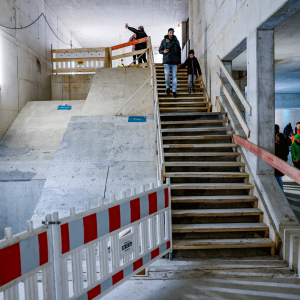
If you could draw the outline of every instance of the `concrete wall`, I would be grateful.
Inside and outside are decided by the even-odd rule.
[[[51,31],[43,17],[33,25],[28,28],[21,30],[13,30],[0,27],[0,83],[1,87],[0,96],[0,139],[2,138],[17,116],[24,106],[28,101],[47,100],[51,100],[51,81],[50,76],[52,71],[51,60],[51,43],[54,48],[68,48],[68,46],[60,42]],[[46,4],[44,0],[6,0],[0,2],[0,23],[9,27],[23,27],[34,21],[41,13],[45,14],[50,25],[62,41],[69,43],[72,39],[74,47],[80,47],[80,45],[61,21]]]
[[[275,111],[275,123],[279,125],[280,126],[280,130],[282,133],[285,127],[288,123],[291,123],[294,131],[297,122],[300,122],[300,108],[297,109],[279,109]]]
[[[52,100],[86,100],[89,92],[94,74],[78,74],[76,75],[52,75],[51,78]]]
[[[294,109],[295,108],[300,108],[300,94],[275,94],[275,108],[277,109],[284,108],[282,109],[290,108]]]

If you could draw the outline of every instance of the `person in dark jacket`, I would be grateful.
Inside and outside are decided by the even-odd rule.
[[[174,29],[169,27],[168,33],[161,42],[160,48],[158,53],[163,54],[163,61],[165,77],[166,85],[166,93],[169,97],[170,93],[170,68],[172,71],[172,87],[173,97],[176,98],[177,86],[177,68],[180,68],[181,58],[181,49],[180,44],[177,38],[174,34]]]
[[[195,92],[195,87],[194,89],[197,74],[197,70],[200,77],[202,75],[201,70],[199,63],[197,59],[194,55],[194,50],[191,49],[189,52],[189,56],[181,67],[187,67],[188,81],[188,93],[191,93],[191,91]]]
[[[283,133],[278,133],[276,134],[275,149],[275,155],[281,159],[287,162],[288,160],[289,151],[289,147],[286,139]],[[284,173],[280,172],[279,170],[275,169],[275,176],[282,190],[283,190],[283,187],[282,176],[284,176]]]
[[[126,25],[125,27],[131,31],[136,34],[136,39],[141,39],[147,37],[147,34],[145,33],[144,28],[143,26],[139,26],[138,29],[133,28]],[[135,49],[136,51],[140,50],[148,48],[147,47],[147,42],[143,42],[135,45]],[[142,62],[146,63],[147,61],[146,57],[146,53],[144,53],[138,60],[139,63],[143,63]]]
[[[291,123],[290,123],[287,125],[286,126],[284,129],[284,133],[283,131],[285,137],[288,138],[286,137],[290,137],[291,133],[293,133],[293,131]]]

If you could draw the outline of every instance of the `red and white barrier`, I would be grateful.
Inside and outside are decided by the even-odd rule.
[[[30,300],[38,300],[43,299],[52,300],[56,299],[54,277],[53,250],[53,246],[52,230],[51,226],[42,226],[36,229],[33,229],[32,221],[27,221],[27,231],[13,236],[12,233],[12,228],[6,228],[6,238],[0,241],[0,300],[17,300],[21,299]],[[46,221],[51,221],[51,215],[47,215]]]
[[[56,274],[57,300],[94,299],[99,299],[120,284],[152,263],[157,259],[171,251],[171,224],[170,193],[169,184],[162,185],[160,180],[158,188],[151,184],[150,189],[145,192],[144,186],[140,194],[136,194],[133,188],[130,197],[125,197],[125,192],[122,193],[122,199],[116,201],[114,195],[111,195],[111,201],[103,206],[102,202],[96,207],[90,210],[89,203],[86,203],[86,210],[75,215],[75,209],[71,208],[70,216],[60,220],[60,226],[54,227],[55,262]],[[58,214],[53,212],[53,219],[58,220]]]

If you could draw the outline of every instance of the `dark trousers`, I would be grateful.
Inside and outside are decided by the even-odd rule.
[[[300,162],[298,159],[298,162],[293,161],[294,167],[300,170]]]
[[[136,61],[137,56],[138,55],[133,55],[133,64],[136,64],[135,59]]]
[[[146,53],[144,53],[138,60],[139,63],[142,63],[142,60],[145,64],[147,62],[146,55]]]

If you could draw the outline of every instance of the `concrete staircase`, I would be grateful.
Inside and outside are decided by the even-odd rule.
[[[226,113],[210,112],[209,103],[199,80],[197,81],[194,93],[188,94],[187,74],[185,69],[178,70],[178,85],[177,98],[168,97],[165,93],[165,83],[163,66],[158,64],[156,68],[157,83],[160,108],[165,165],[165,177],[171,178],[173,233],[173,255],[194,257],[201,255],[200,251],[207,250],[206,255],[222,256],[227,250],[228,255],[262,255],[275,253],[275,244],[269,237],[269,227],[263,223],[263,211],[258,208],[258,200],[253,194],[253,185],[249,183],[249,175],[245,171],[245,165],[241,160],[241,156],[237,151],[237,145],[232,142],[232,129]]]

